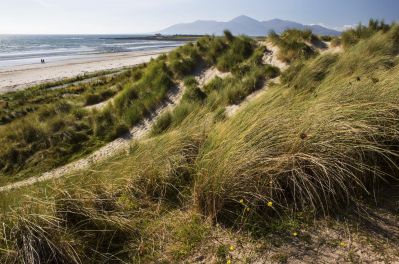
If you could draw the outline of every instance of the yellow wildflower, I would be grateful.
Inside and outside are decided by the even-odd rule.
[[[292,236],[293,235],[295,237],[299,236],[298,235],[298,233],[297,232],[293,232]]]
[[[231,264],[232,263],[230,259],[228,259],[226,263],[227,264]]]
[[[250,210],[250,208],[248,207],[245,209],[248,213]]]
[[[244,200],[242,199],[241,198],[239,202],[242,204],[244,203]]]
[[[347,247],[347,244],[344,242],[340,242],[340,246],[343,247]]]
[[[229,248],[230,251],[234,251],[235,249],[234,245],[231,245]]]
[[[274,206],[273,205],[273,203],[274,202],[271,201],[267,202],[267,206],[270,207]]]

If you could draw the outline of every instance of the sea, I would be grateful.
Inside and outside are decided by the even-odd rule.
[[[142,39],[149,36],[137,35],[0,35],[0,68],[9,67],[20,65],[40,64],[42,58],[47,62],[51,62],[75,58],[83,58],[86,56],[91,56],[96,54],[115,53],[138,51],[149,51],[164,48],[176,47],[184,44],[179,41],[153,40]]]

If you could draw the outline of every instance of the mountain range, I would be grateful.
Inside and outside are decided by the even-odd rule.
[[[287,29],[311,29],[315,34],[322,35],[339,35],[341,32],[318,25],[306,25],[290,21],[278,19],[274,19],[266,21],[259,21],[250,17],[242,15],[226,22],[222,22],[210,20],[200,20],[190,23],[184,23],[173,25],[158,32],[165,35],[173,35],[180,34],[195,35],[212,34],[219,35],[223,34],[223,31],[227,29],[236,35],[243,34],[253,36],[262,36],[266,35],[272,30],[278,33],[280,33]]]

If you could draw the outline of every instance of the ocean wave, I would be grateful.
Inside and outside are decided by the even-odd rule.
[[[83,40],[86,38],[80,37],[71,37],[67,38],[64,39],[68,40]]]
[[[109,53],[118,53],[136,51],[152,50],[162,48],[175,47],[180,46],[184,42],[168,41],[163,40],[159,41],[155,40],[125,39],[115,40],[117,39],[105,39],[100,36],[60,36],[55,35],[51,36],[11,36],[6,38],[2,38],[0,42],[0,61],[10,65],[14,63],[17,64],[23,61],[31,61],[36,62],[36,58],[44,58],[49,60],[59,60],[63,58],[94,54]]]
[[[181,45],[181,44],[166,44],[162,45],[154,45],[138,47],[134,47],[126,48],[129,50],[137,50],[154,49],[160,48],[177,47]]]
[[[162,41],[150,41],[142,40],[138,40],[134,42],[130,42],[112,43],[103,43],[102,46],[112,47],[113,46],[149,46],[155,44],[179,44],[180,42]]]
[[[52,56],[64,54],[65,55],[70,55],[82,53],[93,52],[96,50],[92,48],[58,48],[56,49],[50,49],[52,50],[45,49],[37,50],[15,51],[0,53],[0,59],[7,59],[22,58],[26,57],[27,58],[31,57],[44,56]]]

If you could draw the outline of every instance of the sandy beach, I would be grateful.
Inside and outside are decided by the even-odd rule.
[[[99,71],[115,69],[136,65],[147,62],[163,53],[169,52],[172,48],[163,49],[148,51],[139,51],[122,53],[118,53],[91,55],[79,58],[67,59],[61,61],[51,62],[44,64],[37,63],[36,64],[16,66],[0,68],[0,93],[4,93],[14,91],[25,89],[34,85],[57,80],[68,78],[87,73],[91,73]]]

